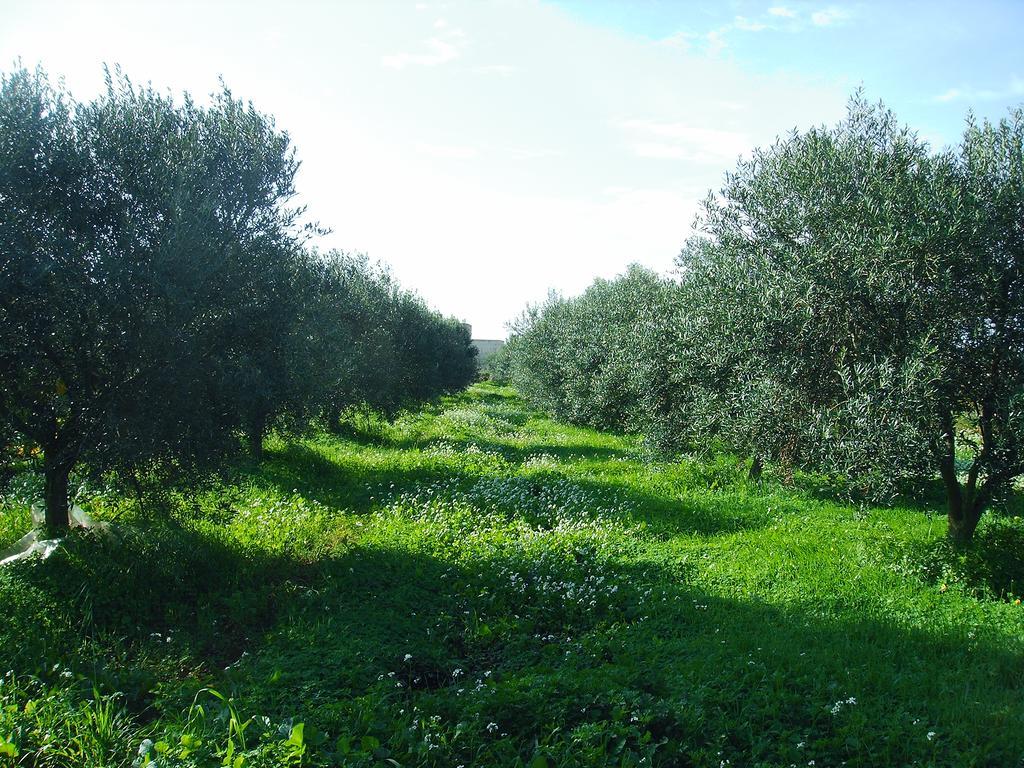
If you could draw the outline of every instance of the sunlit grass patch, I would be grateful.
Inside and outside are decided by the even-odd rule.
[[[1011,765],[1024,755],[1024,609],[1015,603],[1017,520],[992,517],[979,532],[980,546],[969,555],[947,553],[940,526],[918,507],[863,508],[802,488],[749,480],[743,458],[653,456],[637,439],[561,425],[527,410],[510,391],[482,384],[416,413],[344,436],[321,434],[296,442],[270,441],[262,466],[240,465],[229,478],[165,494],[164,506],[138,516],[130,498],[90,495],[89,509],[114,522],[115,537],[79,535],[54,560],[0,571],[0,596],[10,617],[0,628],[0,645],[18,683],[1,684],[0,737],[16,742],[20,757],[44,755],[45,739],[74,735],[96,765],[130,766],[144,751],[161,766],[206,766],[244,755],[243,765],[574,765],[942,765]],[[21,531],[19,500],[2,505],[6,530]],[[244,725],[245,746],[228,731]]]

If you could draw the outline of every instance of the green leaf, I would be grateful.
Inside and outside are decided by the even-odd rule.
[[[180,738],[180,745],[190,752],[202,746],[203,740],[194,735],[189,733],[183,733]]]
[[[360,743],[361,750],[365,752],[372,752],[380,746],[380,741],[375,737],[367,735],[361,738]]]

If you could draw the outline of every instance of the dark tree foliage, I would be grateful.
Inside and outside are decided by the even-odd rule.
[[[90,103],[77,103],[40,73],[21,70],[0,79],[0,417],[0,458],[38,446],[44,461],[47,524],[68,526],[69,475],[76,466],[96,473],[211,466],[237,448],[242,435],[258,459],[267,428],[301,427],[316,413],[360,401],[382,409],[466,386],[476,374],[468,333],[458,322],[442,318],[364,262],[309,252],[302,244],[317,229],[301,225],[302,209],[290,206],[298,164],[287,134],[276,129],[272,119],[223,90],[202,107],[187,97],[180,103],[120,76],[108,76],[106,92]]]
[[[155,462],[191,463],[218,456],[232,445],[235,431],[249,416],[252,391],[268,389],[271,365],[258,368],[247,354],[277,350],[255,326],[287,291],[295,212],[284,209],[296,167],[286,136],[275,131],[270,120],[223,91],[204,109],[187,99],[180,105],[148,88],[136,88],[125,77],[109,77],[104,95],[83,105],[51,87],[42,72],[19,71],[0,83],[0,195],[6,214],[0,225],[0,419],[43,449],[48,524],[67,526],[69,472],[82,461],[94,469],[129,469]],[[258,381],[245,387],[250,370]]]
[[[203,110],[186,101],[185,112],[195,130],[201,165],[194,185],[209,202],[213,249],[193,251],[205,262],[198,266],[205,282],[197,288],[202,302],[184,306],[186,323],[193,325],[195,334],[188,342],[190,358],[217,363],[216,391],[220,407],[230,414],[229,425],[244,432],[252,455],[259,460],[265,431],[272,423],[282,426],[307,414],[313,398],[310,347],[314,340],[309,327],[313,286],[311,258],[301,247],[302,240],[316,229],[298,226],[303,209],[287,205],[294,194],[294,179],[299,166],[287,134],[276,130],[273,119],[235,98],[226,88]]]
[[[386,269],[370,263],[366,257],[333,251],[320,258],[320,276],[316,302],[322,377],[320,402],[329,427],[336,427],[343,412],[351,407],[366,407],[389,415],[408,405],[464,388],[476,378],[476,349],[472,345],[467,326],[430,310],[417,296],[401,288]]]
[[[939,274],[935,255],[958,247],[960,231],[952,209],[956,186],[948,167],[930,157],[926,146],[885,111],[854,100],[848,120],[837,127],[794,134],[759,152],[727,176],[724,189],[706,201],[699,225],[704,235],[691,241],[678,259],[688,311],[682,318],[676,386],[690,430],[702,440],[714,435],[733,448],[782,463],[783,467],[834,465],[875,487],[892,488],[901,478],[918,476],[926,458],[917,429],[925,413],[923,360],[930,348],[927,333],[936,310],[917,287]]]
[[[688,358],[682,366],[691,427],[772,460],[842,472],[876,495],[894,491],[902,480],[940,475],[947,489],[950,537],[970,539],[983,512],[1022,471],[1020,403],[1022,388],[1021,212],[1024,199],[1021,169],[1021,111],[997,126],[970,124],[958,153],[935,154],[887,110],[852,99],[848,118],[835,128],[792,135],[740,164],[718,197],[707,200],[702,219],[703,237],[690,243],[679,260],[688,306],[685,334]]]
[[[598,280],[581,296],[567,300],[553,293],[543,305],[529,308],[512,324],[510,338],[503,353],[509,379],[533,403],[564,419],[599,428],[649,432],[667,440],[670,435],[653,428],[653,415],[663,413],[667,403],[668,367],[660,353],[673,329],[669,319],[675,309],[676,286],[647,269],[635,265],[614,280]]]
[[[755,470],[767,459],[787,471],[801,466],[843,475],[861,492],[878,499],[924,479],[940,476],[946,488],[950,537],[970,540],[982,514],[1024,471],[1024,113],[1019,108],[998,124],[970,122],[957,151],[935,153],[886,109],[853,97],[847,118],[837,126],[793,133],[739,163],[719,193],[705,200],[697,231],[678,258],[678,283],[664,283],[632,273],[610,282],[598,280],[581,298],[555,297],[521,316],[506,353],[510,378],[537,404],[562,417],[595,426],[638,429],[666,446],[717,442],[753,456]]]

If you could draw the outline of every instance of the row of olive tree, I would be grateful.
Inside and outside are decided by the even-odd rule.
[[[565,417],[600,426],[638,430],[671,445],[718,442],[764,461],[841,473],[875,495],[891,493],[905,481],[939,476],[946,488],[950,537],[970,540],[982,514],[1024,471],[1024,110],[1018,109],[997,124],[970,120],[959,148],[935,153],[880,105],[870,105],[857,95],[840,125],[791,134],[740,162],[719,193],[705,200],[696,236],[686,243],[671,281],[635,270],[611,282],[599,282],[577,300],[555,299],[525,314],[514,331],[506,362],[512,379],[528,396]]]
[[[477,351],[471,340],[469,326],[450,317],[444,317],[429,309],[418,296],[401,288],[384,268],[370,264],[365,257],[333,252],[318,259],[317,323],[323,331],[318,341],[318,368],[324,375],[316,387],[328,428],[337,428],[342,413],[351,406],[364,406],[389,415],[407,404],[427,400],[439,394],[461,390],[477,377]]]
[[[510,326],[510,339],[490,362],[491,373],[498,381],[511,381],[530,401],[560,418],[594,427],[643,432],[664,445],[673,445],[672,435],[664,432],[673,402],[669,392],[670,362],[664,353],[675,334],[669,319],[678,308],[677,286],[645,268],[634,266],[615,280],[597,280],[581,296],[567,299],[552,293],[542,305],[527,308]]]
[[[301,224],[303,210],[291,203],[298,164],[287,134],[277,129],[272,119],[223,90],[202,106],[187,98],[182,103],[109,74],[104,94],[85,104],[50,84],[43,73],[21,70],[0,79],[0,432],[5,447],[15,440],[43,449],[47,524],[68,525],[69,475],[74,467],[129,474],[155,467],[206,466],[236,449],[243,435],[258,458],[267,427],[305,425],[311,417],[362,401],[382,408],[458,388],[472,380],[475,362],[467,331],[435,313],[362,258],[312,252],[305,244],[317,228]]]

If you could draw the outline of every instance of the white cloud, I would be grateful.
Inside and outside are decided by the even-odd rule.
[[[762,31],[768,28],[768,25],[761,22],[755,21],[742,16],[736,16],[733,23],[733,27],[742,31],[757,32]]]
[[[1014,76],[1006,87],[997,90],[991,89],[951,88],[941,94],[932,97],[931,101],[936,103],[997,101],[1017,97],[1024,95],[1024,79]]]
[[[93,4],[63,5],[68,23],[57,27],[45,23],[54,6],[20,2],[0,26],[0,58],[43,62],[54,76],[66,74],[71,89],[86,99],[102,89],[101,60],[120,62],[136,81],[203,94],[215,88],[218,72],[240,97],[250,98],[291,134],[303,164],[296,183],[311,216],[334,231],[317,245],[363,251],[392,265],[396,277],[442,311],[467,319],[481,337],[501,337],[504,323],[552,287],[570,294],[582,290],[596,276],[612,276],[634,261],[666,271],[689,232],[698,202],[743,155],[792,127],[832,122],[843,115],[847,83],[780,72],[757,73],[728,56],[715,56],[727,30],[657,42],[586,23],[545,2],[481,2],[454,0],[421,11],[388,3],[300,3],[284,17],[274,0],[247,0],[245,4],[168,0],[123,5],[117,26]],[[270,58],[265,47],[250,44],[273,27],[278,47]],[[752,20],[772,24],[772,15],[750,15]],[[204,24],[193,23],[201,9]]]
[[[631,145],[634,153],[639,157],[659,159],[691,160],[694,159],[694,153],[686,148],[676,145],[652,142],[645,142]]]
[[[495,74],[504,77],[509,77],[520,70],[517,66],[506,64],[492,64],[477,67],[475,71],[486,74]]]
[[[838,7],[833,6],[822,10],[816,11],[811,14],[811,20],[814,25],[820,27],[834,26],[842,23],[849,19],[850,15],[849,11]]]
[[[740,102],[729,100],[720,100],[715,101],[715,105],[732,112],[738,112],[746,110],[746,105]]]
[[[438,38],[431,38],[425,41],[426,52],[412,53],[405,52],[381,57],[381,62],[385,67],[393,69],[403,69],[409,66],[436,66],[453,60],[459,57],[459,50],[457,46]]]
[[[634,139],[629,146],[638,157],[686,160],[701,163],[710,163],[726,167],[738,157],[752,148],[752,140],[747,134],[741,131],[697,126],[683,122],[664,123],[646,120],[628,120],[622,126]]]
[[[685,30],[678,31],[655,42],[659,48],[672,49],[689,54],[706,54],[714,57],[728,46],[725,36],[734,26],[730,24],[702,33],[698,33]]]
[[[797,11],[784,6],[773,6],[768,9],[768,14],[772,16],[786,18],[794,18],[798,16]]]
[[[417,151],[423,154],[433,157],[447,159],[472,159],[477,157],[480,153],[475,146],[418,143],[416,146]]]
[[[768,10],[768,15],[755,18],[736,14],[731,22],[703,33],[697,33],[686,30],[677,31],[670,36],[661,39],[658,44],[677,47],[686,50],[702,50],[713,57],[729,46],[727,36],[735,31],[755,33],[785,29],[795,31],[799,29],[799,24],[790,23],[784,27],[779,25],[779,17],[796,17],[796,12],[784,7],[773,7]]]
[[[728,46],[723,35],[726,30],[716,30],[707,33],[705,37],[707,43],[706,48],[708,54],[715,56]]]
[[[540,148],[510,147],[504,151],[511,157],[518,160],[528,160],[546,158],[560,157],[565,154],[559,150]]]
[[[433,22],[433,27],[437,33],[424,41],[423,46],[426,50],[415,52],[404,52],[396,54],[381,56],[381,62],[384,67],[392,69],[403,69],[410,66],[420,66],[431,67],[447,63],[460,57],[466,34],[460,27],[453,27],[446,19],[440,18]]]

